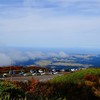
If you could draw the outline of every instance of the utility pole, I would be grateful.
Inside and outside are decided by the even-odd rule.
[[[10,72],[10,81],[12,81],[12,63],[11,61]]]

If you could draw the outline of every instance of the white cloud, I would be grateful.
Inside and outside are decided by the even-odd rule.
[[[61,51],[60,53],[59,51],[59,56],[63,58],[68,57],[68,56],[65,52]]]
[[[30,59],[33,60],[37,58],[41,58],[44,59],[48,57],[64,57],[62,58],[67,57],[69,56],[64,52],[62,52],[64,51],[60,52],[56,53],[58,52],[53,52],[49,51],[46,53],[44,53],[39,50],[40,51],[34,50],[36,51],[30,50],[32,51],[28,50],[25,51],[12,48],[8,48],[7,47],[3,48],[0,48],[0,66],[4,66],[16,64],[16,62],[24,62],[30,60]]]
[[[32,59],[34,60],[36,58],[43,58],[44,56],[42,52],[33,52],[35,53],[28,51],[25,52],[13,49],[9,49],[5,48],[8,49],[1,52],[0,53],[0,66],[4,66],[16,64],[14,63],[19,62],[23,62],[24,60],[24,62],[29,60]]]
[[[11,58],[13,63],[16,61],[20,61],[18,62],[23,61],[27,61],[28,59],[28,57],[21,51],[14,50],[9,52],[8,51],[8,56]]]
[[[94,42],[94,44],[97,44],[99,43],[99,38],[98,39],[99,34],[100,21],[100,17],[92,17],[76,16],[69,16],[65,17],[61,16],[55,17],[44,17],[41,15],[37,13],[38,14],[29,14],[29,15],[22,18],[12,19],[6,19],[4,18],[0,19],[0,25],[1,23],[0,29],[1,33],[0,31],[1,38],[0,36],[0,41],[5,44],[16,45],[22,45],[22,46],[26,44],[27,47],[27,45],[31,46],[38,45],[38,46],[43,45],[49,45],[50,42],[52,46],[53,45],[57,45],[56,43],[61,44],[62,46],[61,40],[64,44],[68,43],[68,45],[72,45],[69,43],[70,41],[76,43],[77,46],[77,42],[79,42],[78,44],[82,42],[82,44],[85,43],[84,45],[90,43],[90,41]],[[95,39],[91,39],[91,38],[95,38]],[[97,40],[98,40],[98,42],[96,42]],[[88,41],[88,43],[85,42]],[[92,45],[94,45],[93,44],[89,44]],[[83,40],[85,39],[86,41]]]
[[[50,57],[58,57],[59,55],[57,53],[53,52],[49,52],[46,54]]]
[[[73,17],[57,17],[45,18],[39,17],[39,14],[35,16],[32,14],[23,18],[13,19],[1,19],[0,22],[1,26],[0,28],[1,32],[6,33],[12,34],[15,33],[23,34],[27,33],[29,34],[33,33],[31,34],[38,33],[47,32],[51,31],[51,33],[56,31],[61,32],[70,33],[74,33],[82,31],[88,31],[92,30],[99,29],[100,23],[99,17],[90,18],[80,17],[75,16]]]
[[[12,61],[10,57],[4,53],[0,53],[0,66],[2,66],[11,65],[12,63]]]
[[[18,8],[19,7],[4,7],[3,10],[0,10],[0,33],[1,37],[0,38],[0,42],[10,45],[23,45],[28,44],[26,45],[32,46],[32,42],[34,47],[35,43],[36,45],[40,45],[45,44],[47,45],[45,41],[49,41],[48,45],[50,42],[50,41],[56,45],[55,42],[58,42],[59,45],[62,40],[64,42],[60,44],[63,45],[66,43],[68,43],[72,40],[75,42],[80,42],[75,40],[79,40],[83,43],[81,40],[85,39],[85,37],[83,34],[83,33],[87,36],[86,39],[89,41],[92,33],[92,37],[94,33],[95,34],[99,35],[100,20],[99,11],[99,4],[100,4],[98,0],[95,1],[93,0],[91,2],[87,0],[83,1],[77,0],[46,0],[48,1],[42,0],[24,0],[23,5]],[[49,7],[45,6],[46,4],[47,6],[50,1]],[[95,36],[95,41],[97,37],[98,42],[98,36]],[[55,7],[52,7],[52,5],[55,5]],[[66,5],[67,4],[66,8],[64,5]],[[88,14],[91,13],[91,16]],[[26,40],[30,40],[30,42],[28,41]],[[92,2],[94,1],[95,3]],[[97,14],[99,15],[94,15]],[[82,39],[83,36],[84,38]],[[39,39],[40,41],[37,40]],[[24,39],[23,37],[24,35]]]

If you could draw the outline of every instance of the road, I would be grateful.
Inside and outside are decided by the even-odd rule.
[[[22,76],[12,77],[8,77],[2,78],[6,80],[17,81],[27,81],[33,78],[40,81],[47,81],[54,78],[54,77],[59,76],[62,74],[58,74],[56,75],[46,75],[32,76]]]

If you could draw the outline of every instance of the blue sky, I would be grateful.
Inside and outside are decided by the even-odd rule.
[[[0,45],[3,46],[25,47],[66,47],[74,47],[93,48],[100,48],[100,0],[0,0]]]

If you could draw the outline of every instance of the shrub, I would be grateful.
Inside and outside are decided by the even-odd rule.
[[[7,81],[4,81],[0,82],[0,88],[1,86],[0,91],[0,99],[3,100],[20,100],[18,99],[23,100],[24,98],[24,91],[21,89],[12,84],[11,82]]]
[[[98,82],[99,80],[99,79],[96,75],[88,74],[84,76],[84,79],[90,81],[94,82]]]

